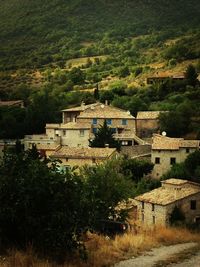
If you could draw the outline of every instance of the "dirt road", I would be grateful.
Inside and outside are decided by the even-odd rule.
[[[182,261],[181,258],[178,260],[179,264],[171,264],[171,262],[167,260],[180,253],[184,253],[184,251],[191,250],[195,249],[198,245],[197,243],[186,243],[184,244],[180,244],[168,246],[164,246],[159,248],[155,248],[150,251],[146,252],[142,255],[141,256],[132,258],[128,260],[123,261],[115,265],[115,267],[154,267],[152,266],[161,267],[169,266],[172,267],[200,267],[200,252],[196,255],[191,258],[191,259]],[[188,261],[189,263],[186,262]],[[182,265],[185,264],[187,265]]]

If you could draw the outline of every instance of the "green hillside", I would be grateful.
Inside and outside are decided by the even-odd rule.
[[[200,24],[200,0],[194,0],[189,1],[183,0],[174,1],[170,0],[107,0],[53,0],[49,1],[45,0],[0,0],[0,69],[15,69],[21,67],[39,67],[52,62],[64,61],[72,58],[93,55],[110,54],[109,45],[105,44],[112,40],[123,42],[125,37],[132,37],[157,32],[162,32],[164,38],[183,34],[189,30],[198,29]],[[91,48],[91,44],[97,43],[101,40],[101,45],[98,45],[96,49]]]

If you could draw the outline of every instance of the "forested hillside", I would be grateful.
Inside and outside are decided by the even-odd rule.
[[[105,39],[124,41],[125,37],[133,37],[151,33],[158,31],[162,33],[162,38],[171,37],[178,35],[183,34],[189,30],[197,29],[200,24],[200,2],[196,0],[187,1],[183,0],[172,1],[172,0],[105,0],[53,0],[49,1],[45,0],[0,0],[0,26],[1,54],[0,69],[13,69],[26,66],[27,67],[35,66],[39,67],[45,64],[65,60],[76,57],[92,55],[106,54],[110,53],[109,47],[106,43]],[[92,45],[103,38],[105,40],[95,49]]]

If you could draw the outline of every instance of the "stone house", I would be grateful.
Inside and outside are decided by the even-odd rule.
[[[166,111],[142,111],[137,113],[136,122],[136,132],[137,136],[141,138],[145,138],[152,137],[153,134],[159,132],[159,115]]]
[[[113,158],[116,158],[118,154],[115,148],[89,148],[91,147],[85,148],[77,148],[79,147],[73,148],[65,146],[61,146],[63,147],[58,148],[50,157],[54,159],[60,159],[62,168],[78,166],[80,167],[86,165],[92,165],[101,163],[106,160]]]
[[[179,73],[163,72],[158,72],[154,74],[154,75],[147,77],[146,82],[148,85],[155,84],[159,84],[157,83],[161,84],[168,80],[171,80],[175,82],[180,81],[184,81],[185,79],[185,74],[183,72]]]
[[[152,146],[151,161],[154,165],[154,167],[152,173],[152,177],[155,178],[159,178],[164,174],[171,168],[173,164],[178,163],[185,161],[185,160],[189,154],[200,148],[200,140],[185,140],[182,138],[172,138],[156,134],[154,134],[153,139]]]
[[[46,144],[50,144],[52,143],[63,146],[76,147],[89,147],[89,140],[93,139],[95,134],[100,126],[103,125],[104,120],[106,120],[108,126],[112,129],[114,137],[121,142],[122,146],[133,146],[136,144],[144,144],[144,141],[137,137],[135,131],[136,131],[135,124],[135,118],[131,115],[129,111],[122,110],[111,106],[98,103],[87,105],[86,106],[83,102],[82,105],[78,107],[62,110],[62,123],[58,124],[46,124],[46,133],[42,135],[33,135],[25,136],[24,142],[25,146],[25,149],[30,148],[34,142],[37,145]]]
[[[14,100],[10,101],[12,100],[8,101],[1,101],[0,99],[0,107],[8,106],[11,107],[19,107],[23,108],[24,107],[24,103],[23,100]]]
[[[170,220],[170,216],[175,207],[177,207],[181,210],[185,217],[185,223],[200,223],[200,184],[194,183],[190,181],[172,178],[162,182],[162,186],[158,188],[144,194],[140,195],[135,198],[135,203],[137,207],[137,218],[138,222],[147,226],[151,226],[158,225],[165,226],[169,225]]]

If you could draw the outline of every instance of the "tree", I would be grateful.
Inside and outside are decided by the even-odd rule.
[[[124,66],[120,68],[118,72],[119,77],[122,78],[126,77],[126,76],[130,75],[130,72],[128,67],[126,66]]]
[[[179,112],[175,111],[171,111],[167,113],[161,113],[159,117],[159,121],[161,133],[163,131],[167,132],[167,135],[171,137],[179,137],[188,132],[188,130],[190,123],[190,118],[182,116],[183,115]],[[176,126],[176,127],[173,126],[177,125]],[[187,119],[187,124],[186,122]]]
[[[119,202],[123,200],[127,200],[129,197],[133,196],[133,192],[134,186],[131,180],[122,174],[118,160],[112,160],[105,162],[105,164],[98,165],[94,167],[86,167],[82,170],[82,174],[85,179],[85,193],[84,198],[86,202],[85,209],[86,213],[88,216],[90,228],[94,229],[98,229],[101,223],[101,220],[105,220],[110,218],[110,217],[114,218],[118,217],[118,219],[124,219],[123,215],[120,211],[115,209]]]
[[[95,136],[93,140],[91,141],[90,142],[90,146],[93,147],[106,147],[106,145],[109,145],[110,148],[117,148],[117,150],[120,150],[120,145],[119,141],[118,141],[114,139],[112,129],[108,127],[108,126],[105,120],[104,123],[97,131],[97,133],[95,133]]]
[[[82,85],[80,84],[84,83],[85,79],[85,75],[83,71],[79,68],[74,67],[69,73],[68,75],[68,79],[69,79],[76,85]]]
[[[175,206],[171,214],[170,213],[169,221],[170,225],[178,225],[183,224],[184,220],[185,222],[185,217],[182,211],[179,207]]]
[[[198,76],[198,75],[194,66],[193,65],[189,65],[187,68],[185,75],[186,81],[187,79],[187,84],[193,86],[195,86],[198,82],[197,78]]]
[[[94,91],[94,96],[95,100],[99,100],[99,86],[97,82],[96,87]]]
[[[200,181],[200,177],[199,177],[194,174],[198,174],[199,173],[198,170],[200,166],[200,151],[198,150],[196,150],[196,151],[192,153],[189,155],[188,156],[185,161],[185,167],[189,173],[192,177],[198,179],[199,183]]]
[[[71,252],[78,247],[79,234],[83,231],[84,227],[83,222],[81,218],[83,215],[80,198],[83,184],[81,180],[77,175],[73,174],[69,171],[64,175],[57,172],[54,164],[47,165],[45,161],[35,157],[33,158],[29,155],[36,154],[29,151],[29,153],[24,152],[19,154],[10,153],[6,154],[0,166],[0,243],[1,249],[13,247],[21,249],[25,249],[30,243],[39,255],[45,255],[60,261],[64,260],[67,252]],[[84,216],[87,216],[84,210]]]
[[[133,159],[123,158],[121,163],[120,165],[122,169],[122,173],[126,176],[128,175],[133,181],[138,182],[143,178],[143,176],[148,174],[151,173],[152,170],[154,165],[148,161],[142,160]]]

